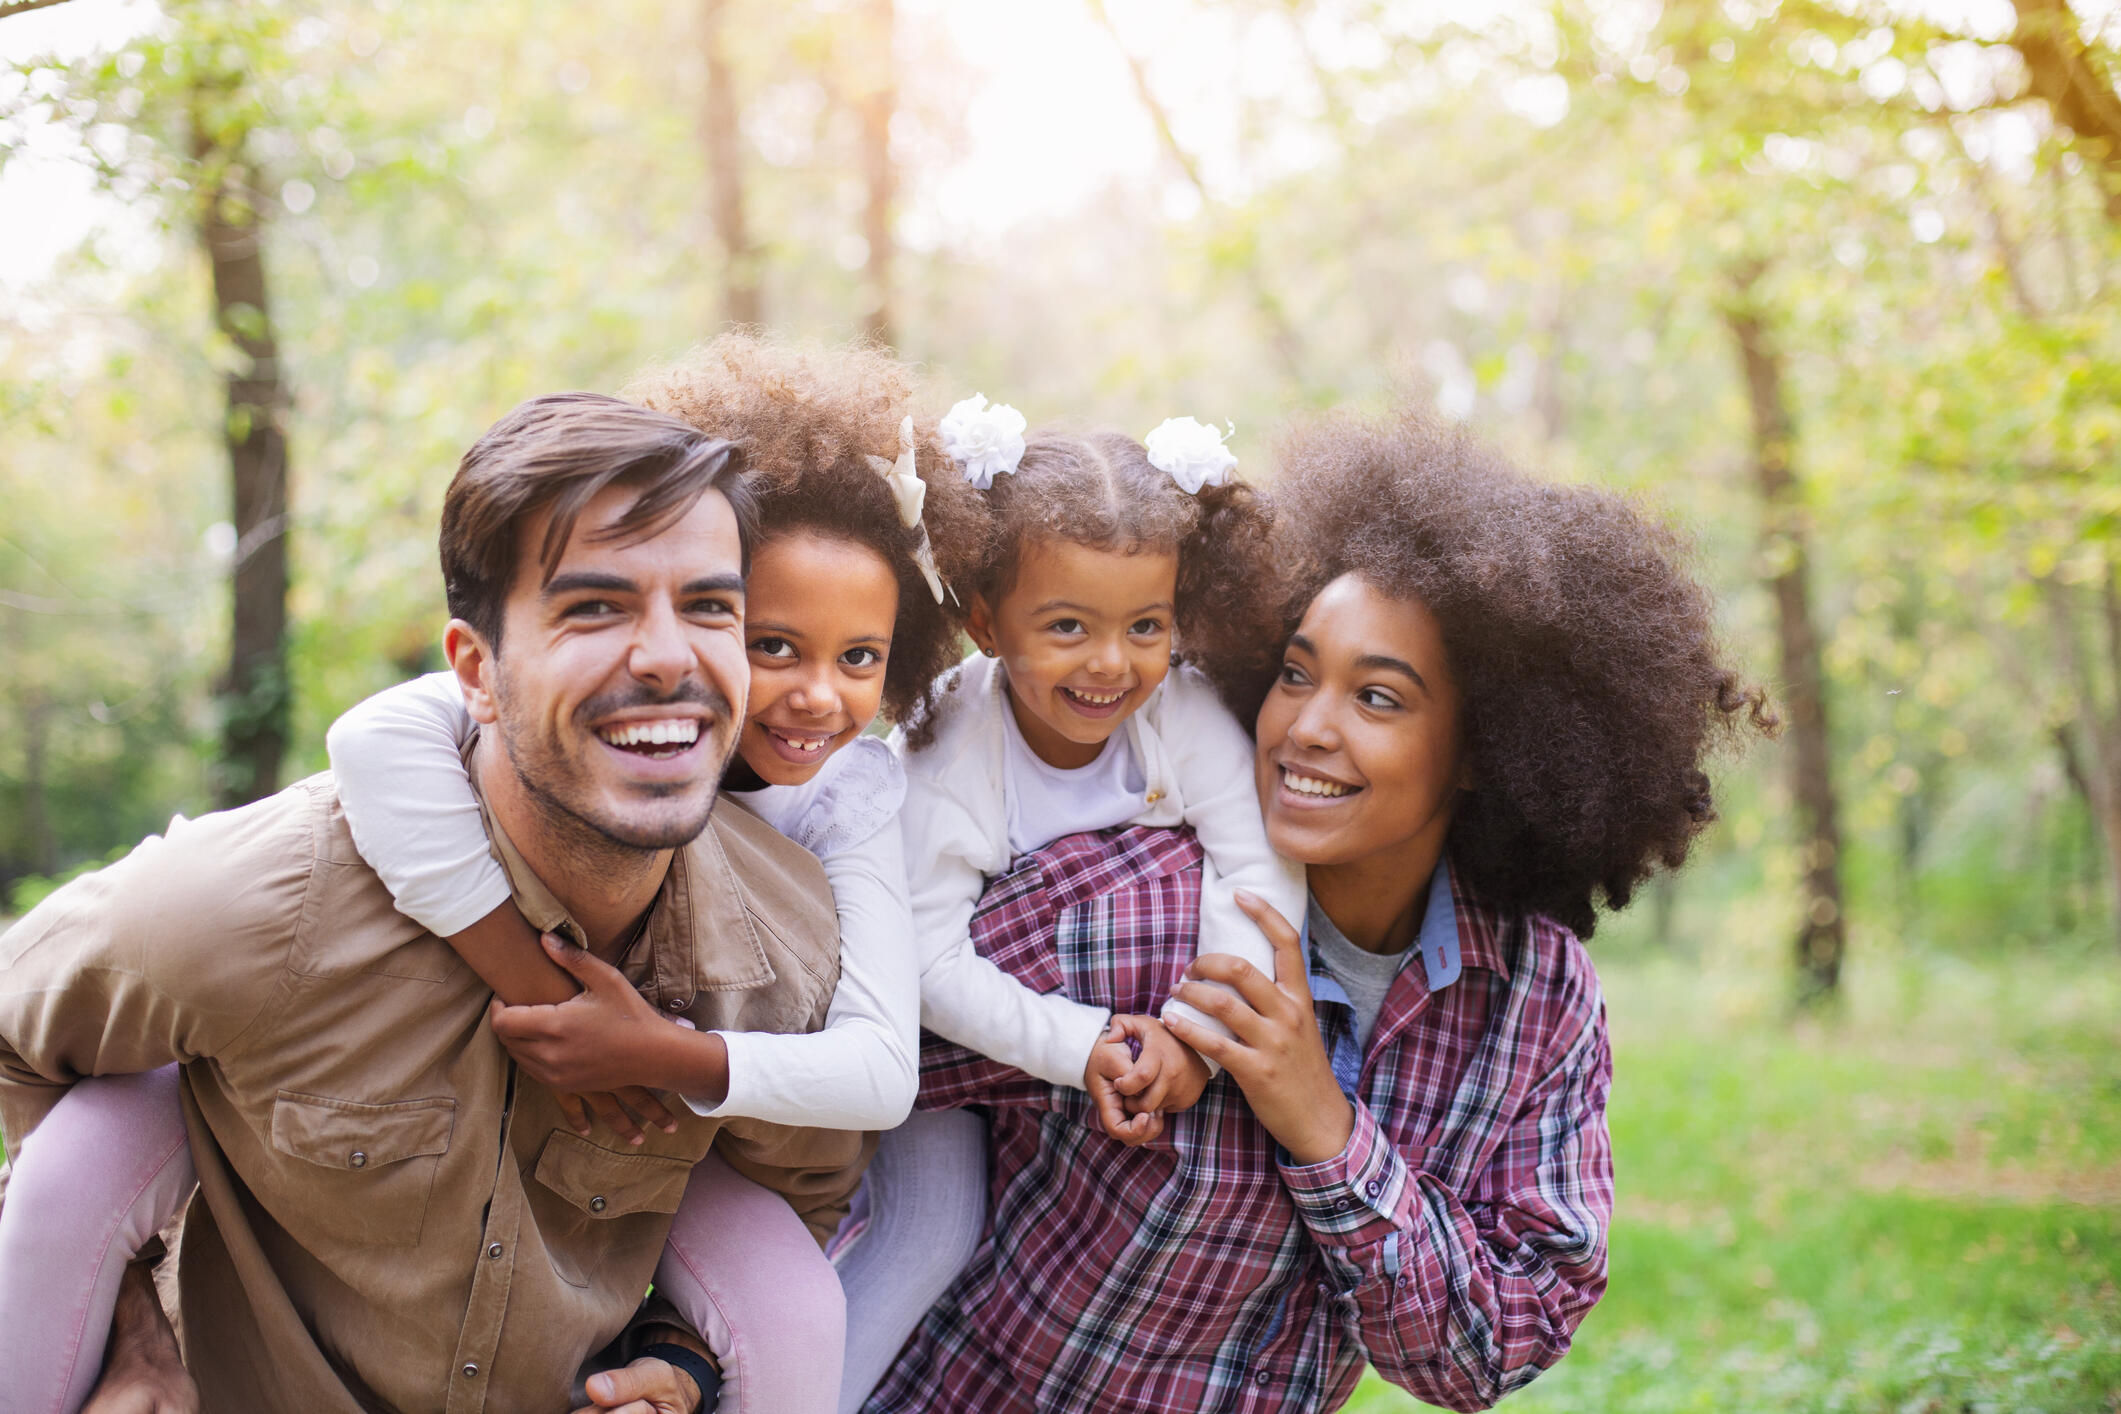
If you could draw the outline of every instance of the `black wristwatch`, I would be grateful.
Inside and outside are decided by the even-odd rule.
[[[700,1398],[695,1414],[711,1414],[718,1406],[721,1376],[707,1357],[685,1347],[672,1343],[654,1343],[641,1348],[634,1358],[658,1358],[690,1376],[698,1387]]]

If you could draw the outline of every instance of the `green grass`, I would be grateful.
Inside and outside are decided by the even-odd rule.
[[[1641,955],[1602,963],[1617,1057],[1612,1112],[1619,1196],[1612,1234],[1610,1287],[1562,1363],[1507,1404],[1521,1414],[1558,1411],[1890,1411],[1894,1414],[2116,1414],[2121,1405],[2121,967],[2109,951],[2069,958],[2029,951],[1989,966],[1946,957],[1904,957],[1853,972],[1838,1015],[1792,1022],[1772,968],[1697,967]],[[1349,1407],[1364,1414],[1424,1408],[1372,1376]]]

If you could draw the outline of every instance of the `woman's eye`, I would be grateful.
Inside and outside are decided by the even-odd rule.
[[[850,668],[864,669],[876,666],[883,661],[883,656],[876,648],[860,647],[849,650],[841,656],[841,661]]]
[[[1361,704],[1374,710],[1390,710],[1398,708],[1401,704],[1392,695],[1377,689],[1365,689],[1357,694],[1357,699]]]
[[[783,638],[768,636],[754,640],[750,646],[750,651],[763,657],[775,659],[793,658],[796,654],[793,645]]]
[[[1291,662],[1284,662],[1280,670],[1278,681],[1282,684],[1292,686],[1302,685],[1308,680],[1300,667]]]

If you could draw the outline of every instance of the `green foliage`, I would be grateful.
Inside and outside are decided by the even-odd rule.
[[[1856,970],[1840,1018],[1791,1030],[1754,1008],[1756,993],[1781,994],[1772,975],[1725,960],[1712,972],[1638,953],[1602,967],[1617,1052],[1612,1118],[1619,1196],[1611,1243],[1611,1285],[1565,1360],[1506,1406],[1521,1411],[1992,1411],[1996,1414],[2106,1414],[2121,1391],[2121,1068],[2116,1021],[2121,985],[2084,956],[1974,965],[1933,953]],[[1422,1407],[1373,1378],[1350,1408],[1363,1414]]]

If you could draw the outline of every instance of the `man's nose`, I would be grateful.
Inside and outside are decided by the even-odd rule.
[[[634,677],[666,694],[674,691],[696,665],[690,641],[674,605],[665,599],[652,602],[637,622],[627,668]]]

